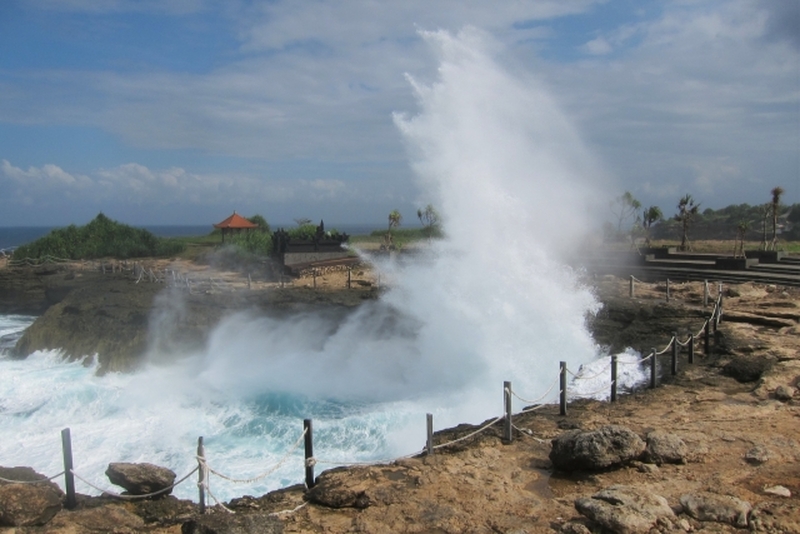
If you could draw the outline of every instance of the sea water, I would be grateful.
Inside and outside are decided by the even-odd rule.
[[[480,30],[466,29],[455,35],[444,32],[422,33],[439,61],[438,78],[429,82],[408,78],[419,104],[416,112],[395,115],[395,123],[406,141],[423,205],[431,203],[440,210],[446,238],[432,241],[413,261],[386,260],[375,263],[387,288],[379,301],[369,301],[345,317],[309,311],[280,321],[251,312],[236,313],[213,329],[203,350],[178,354],[149,350],[144,367],[135,373],[97,376],[92,354],[82,361],[65,361],[58,351],[37,352],[22,360],[0,357],[0,465],[28,465],[47,476],[61,471],[60,429],[70,427],[76,472],[92,485],[108,488],[104,472],[109,462],[148,462],[171,468],[180,477],[194,469],[197,438],[203,436],[209,466],[230,478],[251,480],[240,484],[212,475],[211,491],[222,500],[303,482],[302,419],[312,418],[317,472],[333,465],[389,460],[422,450],[425,439],[425,413],[433,413],[435,430],[465,422],[477,424],[503,415],[503,381],[512,381],[515,412],[528,402],[557,402],[558,361],[588,378],[574,381],[570,395],[608,396],[608,388],[599,382],[609,362],[587,331],[585,320],[600,307],[591,290],[559,258],[581,236],[602,172],[544,86],[529,74],[514,74],[494,60],[498,49]],[[151,320],[151,338],[169,334],[171,318],[182,314],[182,294],[163,291]],[[634,354],[622,355],[620,388],[642,379]],[[196,498],[196,485],[185,482],[174,491],[179,497]],[[3,318],[6,330],[24,328],[23,320]],[[96,495],[100,491],[78,480],[78,491]]]

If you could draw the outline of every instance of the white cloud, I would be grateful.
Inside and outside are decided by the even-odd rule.
[[[613,51],[613,47],[611,45],[606,39],[602,37],[598,37],[586,43],[582,48],[588,53],[592,55],[605,55],[610,53]]]

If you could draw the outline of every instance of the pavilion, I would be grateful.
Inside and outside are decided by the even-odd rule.
[[[243,231],[241,230],[249,231],[253,229],[259,228],[259,225],[251,222],[245,218],[239,215],[234,210],[233,214],[219,223],[212,225],[216,228],[221,229],[222,235],[222,243],[224,243],[226,233],[237,233]]]

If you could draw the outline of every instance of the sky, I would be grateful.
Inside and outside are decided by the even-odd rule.
[[[628,190],[645,206],[658,205],[669,217],[681,196],[689,193],[703,208],[768,202],[771,188],[782,186],[785,204],[800,202],[800,3],[796,0],[511,0],[505,1],[431,0],[1,0],[0,5],[0,226],[53,226],[87,223],[99,212],[132,225],[189,225],[217,223],[235,211],[246,216],[261,214],[272,224],[286,224],[298,218],[324,219],[327,224],[385,224],[389,212],[397,208],[409,224],[416,220],[416,210],[431,202],[419,192],[401,133],[393,121],[393,114],[418,112],[408,75],[430,84],[437,79],[437,59],[422,35],[426,30],[456,32],[473,26],[491,37],[493,58],[512,75],[535,80],[549,89],[612,184],[597,202],[599,213],[617,196]]]

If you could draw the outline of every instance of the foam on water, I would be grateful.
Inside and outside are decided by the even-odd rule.
[[[544,393],[557,374],[560,359],[574,370],[602,357],[585,326],[585,318],[599,307],[593,295],[560,260],[560,254],[580,236],[598,175],[597,167],[549,93],[530,75],[513,75],[494,60],[495,46],[479,30],[467,29],[456,35],[440,32],[422,34],[439,57],[439,78],[428,84],[409,78],[420,105],[417,115],[396,114],[395,121],[406,142],[419,185],[421,205],[431,203],[440,209],[447,238],[432,242],[415,261],[378,263],[391,289],[377,302],[369,302],[346,316],[310,312],[281,321],[249,313],[235,315],[216,327],[203,351],[179,356],[151,351],[148,366],[135,374],[94,377],[94,366],[62,362],[57,352],[35,353],[23,362],[0,358],[2,421],[0,429],[0,463],[29,465],[48,475],[60,470],[60,428],[71,427],[77,471],[106,488],[104,470],[111,461],[146,461],[172,468],[180,476],[192,469],[197,436],[204,435],[210,466],[232,476],[251,479],[277,463],[301,435],[303,417],[315,420],[315,455],[319,461],[350,462],[388,459],[421,450],[425,437],[425,413],[433,413],[436,429],[464,422],[478,423],[503,413],[503,381],[510,380],[521,396],[532,399]],[[213,478],[214,493],[223,499],[262,492],[304,480],[300,450],[257,484],[237,486]],[[166,321],[181,310],[180,293],[165,293],[155,317],[162,332],[171,331]],[[175,491],[180,497],[195,498],[196,488],[187,483]],[[81,485],[79,491],[97,493]]]

